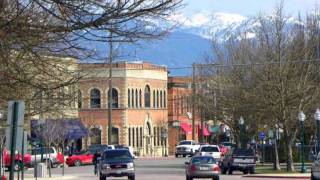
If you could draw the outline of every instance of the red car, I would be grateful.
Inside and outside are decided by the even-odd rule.
[[[30,167],[31,165],[31,155],[29,154],[25,154],[23,158],[21,154],[16,154],[15,157],[15,165],[14,169],[16,170],[20,170],[20,166],[23,161],[24,165],[25,166]],[[11,154],[5,149],[3,152],[3,156],[4,166],[9,169],[11,166]]]
[[[95,156],[91,153],[87,151],[83,152],[79,154],[76,154],[68,157],[66,160],[66,164],[69,166],[79,166],[85,164],[92,164],[93,162],[93,156]]]

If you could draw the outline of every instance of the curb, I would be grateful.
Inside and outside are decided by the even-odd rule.
[[[243,176],[241,177],[250,178],[272,178],[287,179],[310,179],[310,176],[288,176],[282,175],[284,176],[278,175],[246,175],[248,176]]]

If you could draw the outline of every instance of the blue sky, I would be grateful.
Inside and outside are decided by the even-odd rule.
[[[269,13],[273,11],[276,5],[279,0],[184,0],[186,7],[182,10],[183,14],[189,17],[196,13],[203,12],[203,11],[208,12],[218,12],[233,13],[240,14],[246,16],[253,16],[261,12]],[[297,15],[299,11],[303,14],[308,11],[311,11],[316,5],[320,8],[320,0],[285,0],[285,12],[290,15]]]

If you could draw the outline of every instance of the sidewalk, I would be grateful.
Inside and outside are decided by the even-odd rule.
[[[278,178],[282,179],[280,178],[293,179],[310,179],[310,173],[296,173],[292,174],[260,174],[246,175],[242,177],[251,178]]]

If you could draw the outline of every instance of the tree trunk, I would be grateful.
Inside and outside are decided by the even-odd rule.
[[[292,140],[290,136],[287,136],[286,139],[287,156],[287,171],[292,172],[294,172],[295,171],[294,166],[293,158],[292,153]]]
[[[275,155],[274,164],[274,170],[280,171],[281,169],[279,159],[278,148],[277,141],[278,140],[274,139],[274,153],[275,151],[274,157]]]

